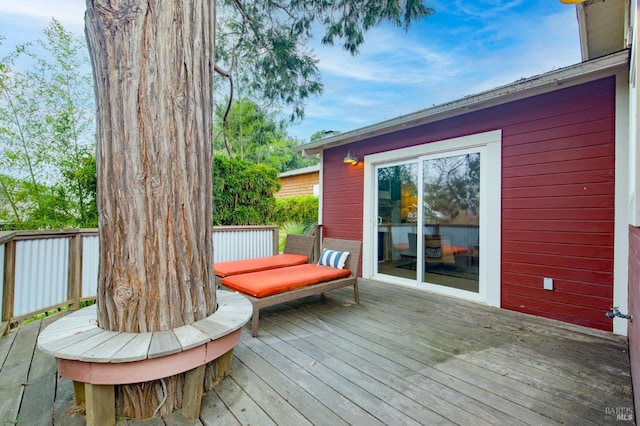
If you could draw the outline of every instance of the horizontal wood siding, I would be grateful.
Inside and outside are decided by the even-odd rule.
[[[611,307],[613,292],[613,266],[615,157],[615,82],[612,78],[538,97],[548,99],[529,120],[503,128],[502,290],[502,307],[605,330],[612,330],[612,321],[603,315]],[[543,277],[554,278],[554,291],[543,290]],[[563,102],[567,98],[571,100],[570,105]]]
[[[347,151],[338,148],[324,152],[323,159],[324,168],[323,181],[323,237],[350,239],[362,240],[363,220],[363,195],[364,187],[362,162],[355,166],[342,163]]]
[[[502,178],[502,272],[501,297],[504,308],[606,330],[612,330],[612,322],[603,315],[612,305],[613,278],[615,98],[615,77],[603,79],[425,125],[324,151],[323,218],[325,236],[341,238],[362,238],[363,165],[355,167],[341,163],[349,148],[360,158],[370,154],[499,129],[503,133]],[[550,291],[543,290],[543,277],[553,278],[555,289]]]
[[[313,195],[313,187],[319,183],[319,172],[314,172],[297,175],[280,177],[281,188],[275,195],[276,198],[281,198],[305,195]]]

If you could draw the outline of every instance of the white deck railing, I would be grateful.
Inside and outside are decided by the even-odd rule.
[[[76,309],[81,301],[94,299],[97,291],[98,261],[98,250],[99,246],[97,229],[83,229],[77,230],[1,232],[0,237],[0,294],[1,318],[0,335],[4,334],[9,325],[34,315],[64,306]],[[223,226],[213,228],[214,262],[218,262],[273,255],[278,252],[278,226]]]

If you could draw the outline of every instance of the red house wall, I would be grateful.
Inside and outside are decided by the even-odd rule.
[[[567,88],[429,124],[327,150],[323,153],[323,231],[325,236],[343,238],[362,239],[363,201],[363,164],[354,167],[341,162],[349,149],[362,159],[365,155],[498,129],[502,130],[502,264],[501,300],[504,308],[611,331],[613,322],[603,315],[612,305],[613,281],[615,78],[610,77],[581,85]],[[555,291],[543,290],[542,277],[554,278]]]

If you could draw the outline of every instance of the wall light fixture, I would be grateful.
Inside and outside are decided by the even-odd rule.
[[[356,155],[351,153],[351,150],[349,150],[347,155],[344,159],[343,162],[346,164],[357,165],[359,162],[359,160]]]

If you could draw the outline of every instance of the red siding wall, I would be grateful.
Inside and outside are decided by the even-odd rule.
[[[349,148],[360,158],[368,154],[498,129],[503,131],[502,210],[502,307],[606,330],[612,330],[612,322],[603,315],[611,307],[613,288],[614,173],[615,83],[614,76],[582,85],[568,88],[430,124],[328,150],[324,152],[323,211],[324,236],[362,239],[363,165],[351,166],[341,163]],[[554,278],[555,291],[543,291],[543,277]]]
[[[363,171],[363,162],[355,166],[344,164],[343,160],[346,154],[346,150],[336,149],[324,152],[323,161],[324,168],[323,173],[323,237],[342,238],[362,240],[363,218],[363,194],[364,190]]]
[[[502,307],[611,331],[613,322],[603,315],[611,307],[613,287],[614,175],[615,81],[610,79],[591,85],[593,91],[571,94],[572,107],[550,104],[535,120],[505,129],[503,136],[502,279]],[[546,291],[541,288],[544,276],[554,278],[555,291]]]
[[[640,377],[640,325],[637,320],[640,319],[640,228],[629,226],[629,299],[630,303],[629,312],[633,317],[634,321],[629,321],[629,340],[632,380],[633,386],[636,391],[634,393],[635,407],[640,408]],[[621,312],[626,313],[622,306]]]

